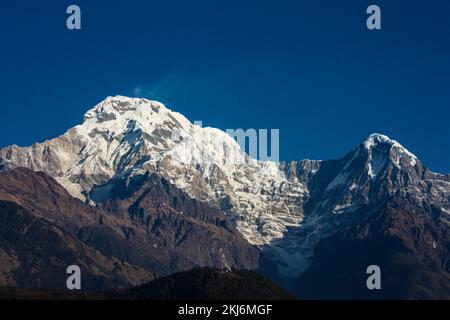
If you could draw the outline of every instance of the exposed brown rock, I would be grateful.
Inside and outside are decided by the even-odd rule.
[[[450,262],[449,258],[450,236],[446,214],[441,215],[431,208],[427,211],[419,209],[404,199],[393,198],[378,213],[361,223],[349,226],[332,236],[321,241],[315,249],[315,254],[311,267],[298,278],[295,288],[301,298],[357,299],[450,299]],[[368,290],[366,284],[367,277],[366,268],[370,265],[378,265],[381,270],[381,290]]]
[[[8,260],[17,251],[20,272],[16,272],[14,278],[19,286],[55,287],[65,286],[65,268],[75,260],[93,274],[90,288],[94,289],[120,285],[124,286],[137,284],[155,277],[200,266],[252,269],[257,267],[258,251],[248,244],[232,226],[226,215],[191,198],[155,175],[148,178],[145,183],[132,190],[122,187],[125,197],[118,197],[101,208],[90,206],[73,197],[52,178],[43,173],[36,173],[24,168],[19,168],[0,173],[0,199],[4,205],[0,209],[0,217],[6,221],[1,230],[4,241],[0,248],[7,249]],[[26,231],[28,242],[23,243],[17,235]],[[113,269],[114,264],[123,265],[125,270]],[[93,279],[100,273],[102,281]],[[39,246],[31,246],[35,241]],[[53,280],[55,273],[59,278]],[[58,260],[61,255],[66,258]]]

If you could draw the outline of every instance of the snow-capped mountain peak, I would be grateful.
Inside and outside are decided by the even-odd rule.
[[[371,213],[363,210],[369,206],[384,201],[393,195],[408,196],[423,204],[426,198],[445,210],[450,210],[450,205],[446,199],[450,199],[449,178],[430,173],[413,154],[394,140],[380,134],[372,134],[357,147],[341,159],[326,161],[303,160],[278,164],[250,159],[241,149],[238,143],[226,133],[218,129],[194,125],[182,115],[169,109],[159,102],[144,99],[117,96],[107,98],[86,113],[83,122],[67,131],[63,136],[27,147],[12,146],[0,149],[0,170],[18,167],[26,167],[35,171],[43,171],[52,176],[74,196],[95,205],[101,205],[110,198],[110,192],[116,183],[142,177],[149,173],[157,174],[195,199],[216,207],[230,215],[237,229],[252,244],[269,247],[280,271],[293,277],[307,268],[315,244],[323,237],[330,234],[345,221],[360,218]]]
[[[412,153],[395,140],[391,139],[385,135],[374,133],[369,136],[363,143],[364,148],[373,156],[374,153],[386,153],[390,160],[392,160],[399,168],[401,163],[402,162],[407,163],[411,166],[415,166],[417,164],[418,158]],[[407,162],[401,161],[406,158]]]
[[[233,215],[238,228],[251,243],[264,244],[282,236],[287,226],[300,224],[302,214],[301,204],[307,188],[298,181],[289,181],[278,165],[272,162],[261,162],[249,158],[241,149],[238,143],[226,133],[214,128],[195,126],[182,115],[167,108],[161,103],[145,99],[117,96],[107,98],[86,113],[82,124],[76,126],[58,138],[26,148],[10,147],[0,151],[0,163],[4,168],[21,166],[48,173],[54,177],[74,196],[92,203],[105,201],[109,195],[109,191],[117,179],[143,175],[147,172],[157,173],[194,198],[217,206]]]
[[[162,103],[142,98],[131,98],[119,96],[109,97],[85,113],[83,124],[79,126],[87,129],[91,129],[95,127],[101,127],[106,128],[115,133],[120,134],[126,131],[131,121],[144,131],[149,134],[157,127],[169,122],[173,122],[179,127],[185,129],[189,129],[192,125],[184,116],[165,107]]]
[[[365,139],[363,143],[366,148],[366,149],[370,149],[374,146],[375,146],[379,143],[388,143],[392,144],[396,141],[390,139],[388,136],[382,134],[376,133],[371,133],[368,138]]]

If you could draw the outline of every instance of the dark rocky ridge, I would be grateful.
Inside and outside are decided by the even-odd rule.
[[[65,229],[46,219],[35,216],[16,203],[7,201],[0,201],[0,277],[1,285],[6,285],[27,288],[65,288],[67,276],[66,271],[67,267],[74,264],[80,266],[82,273],[82,283],[84,290],[105,289],[111,287],[126,287],[133,283],[139,283],[145,279],[149,280],[153,278],[152,274],[142,268],[130,264],[113,257],[107,257],[97,250],[84,244]]]
[[[184,300],[291,300],[296,298],[280,287],[261,275],[253,271],[225,271],[208,268],[203,269],[195,269],[174,274],[170,276],[157,279],[149,283],[116,293],[116,296],[126,299],[141,299]]]
[[[25,251],[26,255],[17,255],[18,264],[23,265],[32,263],[35,250],[46,262],[46,268],[42,268],[42,273],[35,274],[24,272],[10,281],[10,271],[1,278],[4,284],[31,285],[39,287],[65,287],[65,282],[49,280],[55,270],[49,266],[54,260],[54,254],[66,249],[66,241],[70,248],[76,247],[77,260],[70,256],[57,265],[65,266],[61,276],[66,278],[65,269],[68,265],[88,259],[86,251],[91,250],[103,257],[114,261],[132,266],[135,270],[121,282],[121,286],[135,285],[153,278],[196,267],[203,266],[244,269],[257,268],[258,251],[247,243],[231,225],[226,216],[219,211],[212,209],[188,197],[165,181],[154,175],[137,192],[130,192],[131,196],[105,206],[113,212],[90,206],[72,197],[52,178],[43,173],[36,173],[27,169],[19,168],[0,173],[0,198],[4,204],[0,211],[3,220],[11,216],[18,218],[22,214],[29,220],[42,221],[42,235],[34,234],[33,242],[40,243],[38,247],[28,247],[23,249],[21,239],[11,235],[23,233],[24,223],[10,225],[0,234],[6,240],[1,248],[5,253],[4,261],[18,251]],[[116,280],[122,277],[107,272],[104,277],[110,280],[99,285],[93,280],[84,288],[94,290],[118,285]],[[51,241],[46,239],[49,235],[46,230],[55,228],[60,236]],[[139,219],[140,210],[145,210],[146,219]],[[180,210],[184,210],[184,214],[178,214]]]
[[[0,287],[0,300],[124,300],[294,300],[294,296],[288,293],[268,279],[253,271],[226,271],[210,268],[198,268],[187,271],[180,272],[169,276],[157,279],[151,282],[124,290],[114,290],[92,293],[71,292],[60,290],[48,290],[24,289],[8,287]]]
[[[321,240],[315,249],[315,254],[311,267],[297,279],[294,290],[300,297],[314,299],[450,299],[450,234],[448,226],[450,222],[448,217],[435,210],[426,211],[418,208],[404,199],[392,198],[375,214],[363,222],[348,226],[328,238]],[[381,268],[381,290],[368,290],[366,286],[366,267],[375,264]]]

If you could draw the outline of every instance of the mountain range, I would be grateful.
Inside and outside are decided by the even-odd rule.
[[[86,113],[82,122],[57,138],[27,147],[9,146],[0,150],[0,284],[21,287],[64,288],[66,279],[65,268],[73,263],[81,266],[86,290],[127,287],[196,267],[258,270],[302,298],[450,298],[450,235],[450,176],[432,172],[412,153],[397,142],[381,134],[373,134],[340,159],[323,161],[305,160],[278,163],[253,159],[244,153],[233,137],[218,129],[194,125],[182,115],[167,108],[161,103],[145,99],[118,96],[107,98]],[[375,264],[382,269],[382,290],[368,290],[366,286],[366,267]]]

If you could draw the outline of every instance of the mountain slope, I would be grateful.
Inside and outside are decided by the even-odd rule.
[[[435,208],[425,211],[400,198],[392,198],[379,212],[361,223],[348,226],[330,237],[321,240],[316,247],[311,267],[298,278],[294,287],[298,295],[304,298],[326,299],[450,299],[450,231],[448,227],[450,223],[450,217]],[[381,268],[381,290],[368,290],[366,286],[366,267],[375,264]]]
[[[120,292],[118,292],[118,296],[126,299],[135,299],[180,300],[291,300],[295,298],[286,292],[280,287],[274,284],[268,279],[253,271],[236,271],[224,272],[220,270],[207,268],[203,269],[195,269],[178,273],[173,275],[155,280],[149,283]]]
[[[70,238],[70,247],[77,246],[81,258],[88,255],[81,249],[86,247],[99,254],[109,259],[133,265],[137,270],[132,281],[126,282],[123,286],[134,285],[155,277],[200,266],[256,269],[258,254],[257,250],[250,246],[234,228],[224,214],[199,203],[195,200],[188,197],[179,190],[154,175],[146,184],[146,215],[153,218],[147,223],[133,217],[132,200],[125,200],[113,213],[86,204],[72,197],[52,178],[43,173],[36,173],[24,168],[19,168],[0,173],[0,200],[17,206],[16,214],[23,212],[30,219],[42,222],[47,228],[56,228],[61,239]],[[34,257],[46,254],[48,264],[58,258],[59,251],[51,247],[51,243],[43,241],[42,247],[37,248],[29,247],[22,249],[23,243],[14,235],[22,232],[16,225],[1,230],[6,243],[0,248],[6,252],[5,261],[12,259],[11,252],[24,251]],[[3,220],[14,214],[2,206],[0,213]],[[171,206],[174,201],[183,206],[186,214],[178,214],[180,208]],[[48,266],[42,270],[46,277],[51,277],[53,269]],[[54,287],[46,279],[40,282],[42,287]],[[9,279],[6,275],[2,284],[9,284]],[[47,236],[46,229],[42,226],[43,237]],[[29,283],[18,281],[18,285]],[[104,289],[94,285],[93,289]],[[68,258],[66,268],[71,264]],[[163,197],[163,192],[167,192],[167,197]],[[65,269],[61,276],[66,277]],[[34,258],[29,258],[31,264]],[[117,277],[111,274],[111,278]]]
[[[82,284],[84,290],[105,289],[111,287],[125,287],[154,278],[151,274],[145,270],[111,257],[106,257],[98,251],[81,243],[73,236],[66,232],[55,224],[45,219],[36,217],[24,208],[12,202],[0,201],[0,285],[23,287],[65,288],[67,279],[66,268],[71,265],[78,265],[82,271]]]
[[[0,300],[116,300],[213,300],[291,300],[296,299],[291,295],[268,279],[253,271],[226,271],[210,268],[198,268],[181,272],[134,287],[123,290],[111,290],[93,293],[70,292],[59,290],[38,290],[34,289],[0,288]]]

